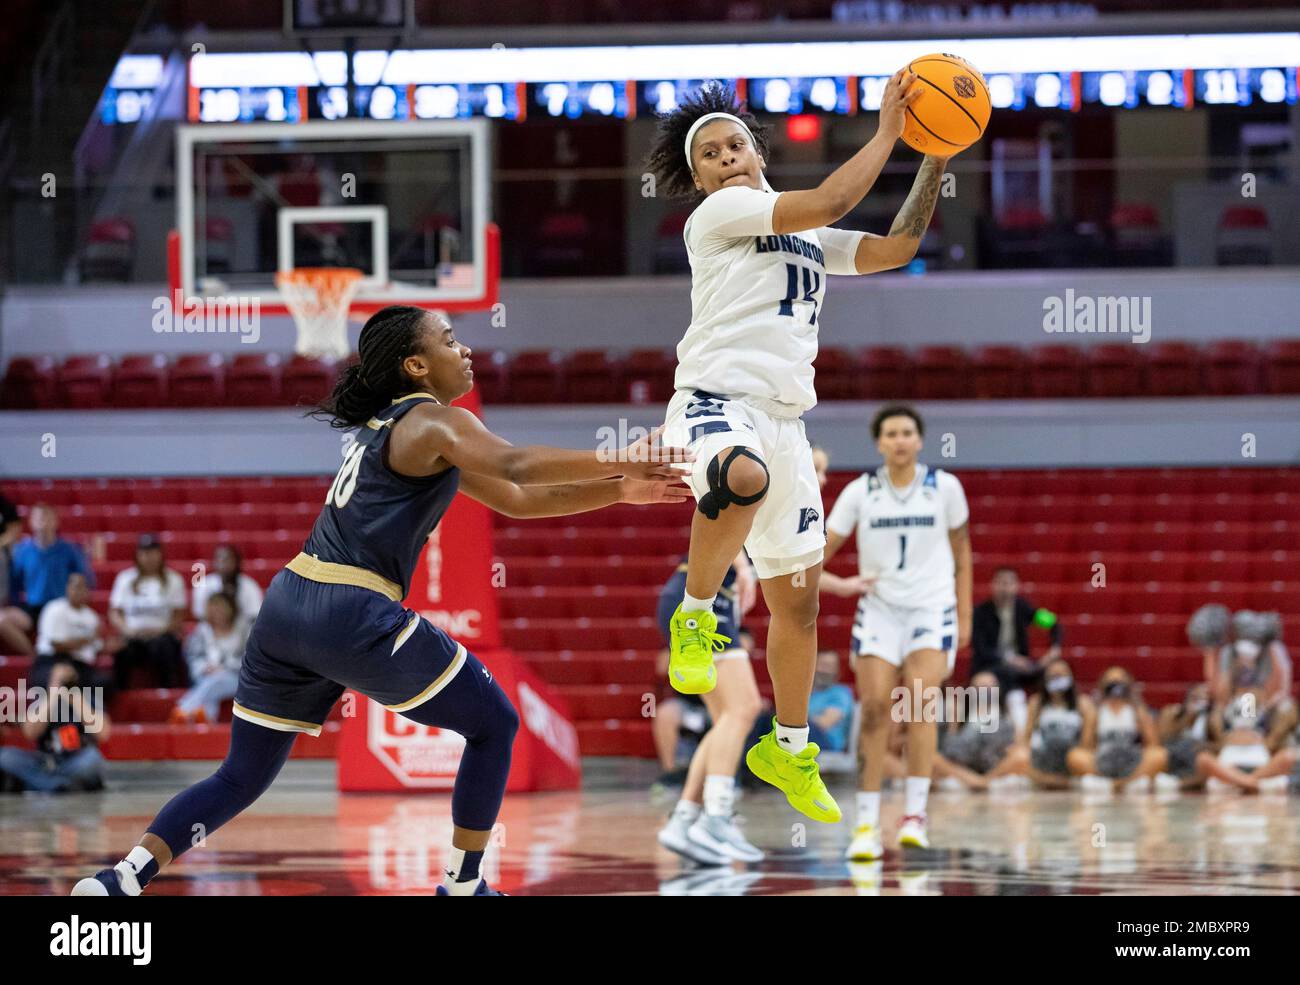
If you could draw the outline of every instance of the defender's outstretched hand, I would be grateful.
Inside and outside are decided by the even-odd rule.
[[[623,476],[630,479],[651,480],[666,480],[681,479],[683,472],[674,466],[675,463],[689,463],[694,461],[694,453],[688,448],[661,445],[660,440],[664,428],[660,425],[644,437],[620,450],[617,461],[625,466]]]
[[[669,480],[644,480],[632,478],[624,478],[620,480],[623,504],[646,505],[683,502],[694,498],[689,486],[681,477]]]

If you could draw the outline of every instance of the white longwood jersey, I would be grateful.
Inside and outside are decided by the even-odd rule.
[[[826,274],[856,274],[855,255],[863,233],[825,227],[793,234],[773,234],[772,215],[779,193],[740,186],[719,189],[698,205],[685,225],[684,236],[692,271],[692,321],[677,349],[676,389],[696,389],[727,396],[754,396],[786,404],[801,413],[815,405],[813,361],[817,353],[817,338]]]
[[[826,522],[826,530],[847,538],[856,532],[860,576],[877,579],[872,592],[884,602],[901,607],[951,606],[956,604],[955,565],[948,533],[966,524],[970,513],[962,485],[951,473],[918,464],[916,476],[910,488],[901,492],[891,485],[886,468],[862,475],[848,484],[837,500]]]

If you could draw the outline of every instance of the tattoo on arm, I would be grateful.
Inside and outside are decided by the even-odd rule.
[[[927,156],[921,165],[911,191],[897,215],[889,231],[889,236],[920,239],[928,225],[935,207],[946,163]]]

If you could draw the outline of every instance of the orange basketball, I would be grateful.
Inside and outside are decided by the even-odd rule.
[[[991,115],[991,103],[987,85],[981,73],[965,60],[951,54],[931,54],[913,60],[907,68],[918,77],[915,85],[922,88],[922,93],[908,110],[902,138],[912,148],[923,153],[950,157],[970,146],[982,136]]]

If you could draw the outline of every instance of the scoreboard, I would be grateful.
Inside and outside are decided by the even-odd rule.
[[[1227,34],[987,38],[789,43],[684,44],[562,47],[361,50],[348,54],[340,50],[197,53],[187,63],[188,118],[193,122],[297,122],[340,119],[431,120],[481,116],[502,119],[606,117],[629,119],[669,110],[707,79],[730,81],[753,110],[769,114],[853,115],[878,110],[887,79],[899,66],[928,51],[956,51],[983,71],[995,109],[1076,112],[1093,106],[1111,109],[1295,105],[1300,61],[1300,31]],[[134,122],[147,110],[163,72],[161,57],[124,56],[103,97],[100,114],[105,123]]]
[[[654,80],[558,81],[535,83],[435,83],[408,85],[267,87],[247,86],[196,89],[192,95],[190,118],[192,122],[296,122],[306,119],[449,119],[478,116],[520,121],[531,115],[556,118],[595,116],[628,118],[670,110],[705,79]],[[1116,108],[1278,104],[1292,105],[1297,102],[1297,69],[1285,68],[1034,73],[996,73],[986,76],[993,107],[1006,110],[1038,109],[1076,111],[1088,106]],[[769,114],[807,114],[847,115],[878,111],[888,77],[820,77],[732,79],[754,110]],[[137,100],[148,95],[128,91],[121,99]],[[117,117],[127,120],[138,114],[118,112]]]

